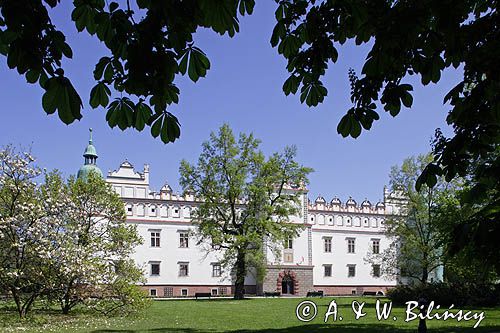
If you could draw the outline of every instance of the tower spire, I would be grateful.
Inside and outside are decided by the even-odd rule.
[[[97,172],[102,178],[102,173],[100,169],[96,166],[96,161],[98,157],[96,149],[93,143],[93,132],[92,128],[89,128],[89,142],[85,150],[83,155],[84,159],[84,164],[78,173],[78,178],[87,178],[89,172],[92,171]]]

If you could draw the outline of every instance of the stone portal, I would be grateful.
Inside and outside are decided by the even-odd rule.
[[[262,294],[265,292],[278,292],[283,295],[305,296],[307,292],[313,290],[313,266],[297,265],[269,265],[267,268],[267,273],[261,286],[258,286],[258,293]]]

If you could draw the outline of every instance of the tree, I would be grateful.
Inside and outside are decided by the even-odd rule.
[[[445,197],[456,190],[456,183],[446,183],[442,178],[432,187],[423,185],[419,192],[415,190],[415,184],[419,175],[432,158],[431,155],[421,155],[417,157],[411,157],[404,160],[401,166],[393,166],[390,175],[390,184],[393,195],[399,197],[402,203],[399,211],[385,221],[386,233],[392,241],[389,247],[380,254],[369,254],[366,260],[380,264],[385,275],[405,277],[415,279],[424,284],[428,282],[430,273],[439,267],[444,265],[444,248],[439,211],[439,206]]]
[[[175,0],[163,1],[137,0],[132,8],[130,1],[120,3],[101,0],[75,0],[71,18],[79,32],[87,32],[105,45],[110,52],[99,59],[93,72],[96,83],[90,93],[90,106],[94,108],[100,106],[109,108],[105,119],[111,127],[117,126],[122,130],[132,127],[140,131],[147,125],[151,127],[151,134],[166,143],[175,141],[181,135],[178,119],[166,109],[169,104],[178,103],[180,91],[173,81],[179,75],[187,75],[195,82],[210,69],[210,63],[203,51],[194,45],[193,35],[199,27],[209,28],[222,35],[227,34],[232,37],[239,29],[238,17],[252,13],[255,0],[231,0],[227,1],[195,0],[183,1]],[[72,50],[63,32],[52,23],[50,10],[60,4],[61,0],[0,0],[0,53],[6,56],[9,68],[17,70],[30,83],[38,83],[45,92],[42,99],[43,110],[50,115],[57,111],[60,119],[67,125],[81,118],[82,99],[64,72],[62,61],[73,57]],[[119,97],[111,103],[112,89]]]
[[[44,207],[45,202],[40,202],[34,179],[42,172],[37,168],[32,166],[33,158],[29,152],[17,153],[11,145],[0,151],[0,282],[2,289],[6,290],[12,295],[20,317],[23,318],[28,313],[37,297],[44,293],[45,289],[40,283],[40,268],[41,259],[38,252],[47,245],[42,236],[44,232],[51,223],[51,216],[58,211],[50,202]]]
[[[500,88],[499,70],[496,64],[499,54],[499,38],[497,2],[492,0],[482,1],[443,1],[439,0],[419,1],[329,1],[285,0],[280,2],[276,14],[277,22],[270,41],[288,61],[287,69],[291,74],[283,86],[285,94],[296,93],[300,87],[300,100],[311,106],[322,102],[328,91],[321,81],[330,62],[337,62],[338,56],[337,45],[351,40],[357,44],[371,43],[371,48],[362,69],[360,79],[351,71],[351,100],[353,105],[339,123],[338,132],[344,136],[358,137],[363,129],[368,130],[379,117],[376,111],[376,102],[380,102],[385,111],[396,117],[402,106],[411,107],[413,100],[411,93],[413,86],[403,81],[409,76],[418,75],[423,85],[439,82],[443,69],[463,67],[464,77],[444,98],[444,103],[449,103],[452,107],[447,118],[448,123],[454,128],[455,136],[449,139],[441,136],[439,148],[434,150],[435,159],[425,170],[417,185],[424,183],[432,187],[442,173],[448,181],[458,175],[465,176],[471,161],[479,156],[486,157],[494,150],[499,141],[500,126],[497,111],[500,105],[497,92]]]
[[[500,264],[498,258],[500,247],[496,238],[500,230],[500,189],[498,185],[498,176],[500,172],[498,161],[499,149],[489,157],[476,162],[469,170],[462,189],[444,200],[439,208],[442,233],[446,236],[444,240],[446,252],[452,266],[448,272],[465,280],[477,282],[490,282],[500,275]],[[471,263],[480,261],[481,265],[471,265]]]
[[[97,299],[101,300],[100,308],[105,302],[113,304],[112,310],[122,310],[130,305],[141,306],[136,284],[141,281],[141,271],[129,260],[129,254],[140,240],[134,227],[126,225],[123,203],[104,180],[92,173],[87,181],[71,179],[66,183],[58,172],[45,172],[45,181],[39,185],[34,181],[42,174],[41,170],[33,165],[34,159],[29,152],[19,153],[9,145],[0,152],[0,289],[8,291],[13,298],[21,319],[26,316],[37,299],[41,297],[59,302],[63,313],[68,313],[75,305]]]
[[[353,105],[339,123],[338,132],[343,136],[358,137],[363,129],[368,130],[379,116],[376,110],[376,101],[393,116],[397,116],[403,106],[409,108],[413,101],[411,84],[403,82],[409,76],[418,75],[423,85],[440,82],[442,71],[451,67],[463,69],[463,79],[443,99],[452,106],[447,119],[456,132],[453,138],[440,137],[441,148],[435,150],[435,160],[424,172],[419,182],[430,186],[441,173],[449,180],[457,175],[464,176],[468,166],[478,157],[485,158],[499,141],[498,100],[497,92],[500,87],[498,66],[499,38],[497,2],[493,0],[460,0],[394,1],[390,0],[356,1],[277,0],[276,22],[270,42],[288,62],[289,78],[284,82],[283,90],[286,95],[300,91],[300,101],[312,107],[322,103],[328,91],[321,80],[330,64],[339,60],[338,47],[351,40],[358,45],[369,43],[371,47],[358,79],[353,70],[350,74],[352,89],[351,98]],[[210,69],[210,63],[203,51],[195,46],[193,35],[199,27],[208,28],[222,35],[234,36],[239,30],[239,17],[253,12],[255,0],[200,1],[160,1],[142,0],[106,3],[102,0],[75,0],[71,18],[79,32],[85,31],[103,43],[109,51],[96,65],[93,73],[96,83],[90,94],[90,106],[108,108],[106,120],[111,127],[144,129],[146,125],[150,126],[152,135],[166,142],[172,142],[181,135],[177,118],[167,110],[169,104],[178,103],[180,91],[173,81],[179,75],[187,75],[195,82]],[[62,59],[72,57],[71,47],[66,43],[65,34],[52,24],[49,8],[59,6],[60,0],[1,0],[0,5],[0,53],[6,56],[9,68],[15,69],[31,83],[38,82],[45,91],[42,102],[45,111],[50,114],[57,110],[61,120],[68,124],[81,117],[82,100],[63,70]],[[110,103],[111,89],[121,96]]]
[[[218,133],[211,133],[209,141],[202,144],[203,149],[195,166],[183,160],[180,166],[180,182],[185,191],[191,192],[202,201],[192,216],[192,220],[196,227],[196,234],[200,243],[209,243],[208,250],[223,250],[223,266],[234,269],[235,279],[234,299],[244,298],[244,281],[250,266],[259,270],[265,268],[264,246],[277,250],[287,237],[297,236],[301,226],[289,222],[289,216],[300,213],[299,197],[302,189],[308,182],[307,175],[312,170],[298,164],[295,160],[296,148],[286,147],[283,153],[276,153],[266,159],[258,148],[260,142],[251,135],[240,134],[237,140],[232,131],[226,123],[220,128]]]
[[[64,231],[58,230],[56,234],[52,236],[52,254],[44,264],[47,272],[47,280],[51,281],[52,289],[49,296],[58,300],[63,313],[67,314],[75,306],[91,299],[99,299],[110,300],[114,297],[120,296],[122,306],[126,306],[129,293],[118,294],[113,287],[116,286],[121,288],[121,284],[134,284],[142,280],[142,272],[135,264],[131,264],[130,254],[141,241],[135,226],[126,224],[124,205],[120,198],[99,175],[91,173],[87,180],[71,178],[66,185],[58,174],[51,174],[45,185],[46,191],[50,191],[54,188],[64,188],[71,201],[73,208],[72,214],[65,216],[60,226]]]
[[[418,76],[422,84],[438,83],[444,70],[452,67],[463,72],[463,79],[445,95],[443,103],[451,105],[446,122],[454,128],[454,136],[449,138],[438,132],[433,152],[434,158],[423,171],[415,185],[419,188],[424,183],[432,187],[442,175],[448,181],[456,177],[465,177],[471,166],[496,156],[493,166],[500,164],[496,151],[500,142],[499,98],[500,76],[498,64],[500,45],[499,15],[496,0],[439,0],[413,1],[373,0],[355,1],[277,0],[276,23],[269,41],[286,60],[290,75],[282,86],[285,95],[300,93],[300,102],[313,107],[323,102],[329,92],[321,80],[330,64],[338,61],[338,47],[348,41],[371,46],[359,78],[353,69],[349,73],[352,106],[342,118],[336,130],[340,135],[356,138],[379,118],[377,103],[393,116],[397,116],[403,106],[409,108],[413,105],[412,85],[405,80],[411,76]],[[142,0],[106,3],[102,0],[75,0],[71,17],[78,31],[85,31],[103,43],[109,51],[97,63],[93,72],[96,84],[91,91],[89,103],[93,107],[107,107],[106,120],[111,127],[143,129],[149,125],[153,137],[159,137],[166,143],[175,141],[180,135],[180,125],[175,115],[168,111],[168,106],[179,101],[180,91],[174,82],[177,75],[187,75],[194,83],[210,69],[210,61],[203,51],[196,46],[192,35],[200,28],[208,28],[222,35],[234,36],[239,30],[239,17],[253,13],[255,0],[229,0],[225,1],[197,0],[182,1],[176,0],[160,1]],[[30,83],[38,82],[45,92],[42,99],[43,109],[50,115],[57,110],[61,120],[67,124],[81,118],[82,100],[63,70],[62,59],[72,57],[72,51],[63,34],[51,21],[49,8],[58,6],[61,0],[0,0],[0,53],[6,56],[9,68],[17,70]],[[500,186],[500,177],[484,184],[491,190]],[[492,208],[498,212],[500,204],[494,200]],[[110,103],[113,93],[120,96]],[[500,217],[497,212],[492,221],[498,221]],[[497,166],[487,172],[493,174]]]

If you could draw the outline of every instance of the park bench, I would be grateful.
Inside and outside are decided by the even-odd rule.
[[[324,292],[322,291],[308,291],[306,297],[322,297],[324,296]]]
[[[264,292],[264,296],[267,297],[278,297],[280,296],[280,292]]]
[[[202,298],[209,298],[211,297],[211,293],[206,293],[199,292],[195,293],[195,299]]]
[[[365,296],[374,296],[378,294],[374,291],[364,291],[362,295]]]

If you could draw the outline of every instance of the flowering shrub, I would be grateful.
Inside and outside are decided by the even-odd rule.
[[[126,225],[124,207],[119,197],[102,178],[92,173],[87,180],[71,178],[66,182],[58,172],[46,172],[33,165],[34,159],[29,153],[19,153],[9,146],[0,151],[0,263],[0,290],[5,290],[15,301],[20,317],[26,316],[35,301],[41,297],[58,302],[63,312],[67,313],[78,304],[90,304],[89,299],[111,300],[122,311],[140,303],[135,284],[142,281],[142,271],[128,260],[131,250],[141,241],[134,226]],[[45,182],[38,184],[34,181],[43,174]]]

